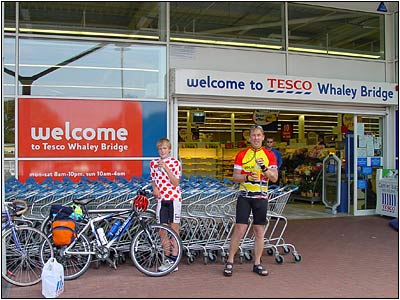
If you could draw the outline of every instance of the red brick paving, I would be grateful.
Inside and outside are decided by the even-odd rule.
[[[190,266],[184,258],[179,267],[179,271],[164,277],[158,278],[147,277],[139,272],[128,262],[114,270],[103,264],[99,269],[90,268],[88,272],[78,279],[65,282],[65,291],[60,298],[399,298],[399,284],[398,233],[388,225],[390,218],[375,216],[365,217],[346,217],[319,219],[290,220],[284,236],[286,241],[294,244],[302,257],[301,263],[295,263],[292,254],[286,254],[284,264],[277,264],[273,258],[264,253],[263,260],[271,274],[265,278],[251,272],[252,264],[248,262],[234,264],[234,276],[227,278],[222,275],[223,266],[220,260],[205,265],[200,257]],[[24,288],[11,286],[2,289],[2,298],[41,298],[41,283],[31,287]]]

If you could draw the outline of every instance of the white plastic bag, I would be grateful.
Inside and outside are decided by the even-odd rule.
[[[44,264],[41,276],[42,284],[42,295],[46,298],[55,298],[61,295],[64,291],[64,270],[62,265],[54,258],[51,258]]]

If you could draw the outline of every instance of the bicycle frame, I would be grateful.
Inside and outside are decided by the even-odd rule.
[[[138,194],[138,198],[133,199],[131,208],[121,209],[95,209],[89,210],[85,206],[93,200],[92,198],[78,199],[73,202],[81,205],[84,221],[77,233],[76,237],[72,243],[66,246],[58,247],[56,255],[64,266],[64,273],[66,280],[76,279],[87,271],[93,258],[107,262],[116,269],[120,260],[126,260],[121,253],[127,249],[134,264],[139,271],[149,276],[163,276],[173,271],[177,266],[182,256],[182,243],[178,234],[170,227],[165,225],[152,223],[152,214],[150,220],[147,208],[146,198],[142,198],[143,194]],[[109,240],[105,239],[99,229],[107,230],[113,228],[107,220],[119,219],[122,223],[113,235],[108,235]],[[171,251],[177,249],[177,258],[173,260],[169,258]],[[129,244],[129,248],[125,247]]]
[[[16,246],[17,250],[24,255],[26,255],[26,251],[22,248],[19,240],[16,234],[15,229],[17,226],[12,220],[12,218],[7,208],[3,212],[2,210],[2,215],[5,214],[7,219],[6,223],[3,225],[2,223],[2,235],[6,230],[11,229],[12,233],[12,236]],[[6,203],[5,206],[7,205]]]
[[[89,218],[88,223],[78,232],[76,240],[90,228],[95,237],[95,240],[98,246],[104,247],[110,249],[112,246],[118,239],[121,236],[129,229],[134,219],[139,220],[140,228],[147,228],[141,217],[139,213],[134,210],[130,209],[125,209],[125,210],[118,212],[109,213],[109,214],[92,218]],[[124,220],[124,221],[118,229],[114,236],[104,245],[102,245],[97,229],[102,227],[96,227],[95,224],[101,221],[120,216],[126,215],[128,212],[129,214]],[[71,244],[65,247],[64,252],[66,254],[88,254],[95,255],[96,251],[92,250],[87,252],[80,252],[68,250],[74,246],[75,242],[72,242]]]

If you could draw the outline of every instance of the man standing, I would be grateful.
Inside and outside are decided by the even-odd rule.
[[[239,152],[235,158],[233,176],[233,182],[240,183],[239,190],[246,192],[238,196],[236,204],[236,222],[231,239],[229,254],[224,271],[224,276],[232,276],[234,259],[235,254],[247,229],[250,215],[251,212],[253,216],[253,232],[255,237],[254,248],[254,261],[253,272],[259,275],[264,276],[268,275],[268,271],[261,265],[261,258],[264,247],[264,230],[266,221],[267,207],[267,199],[263,197],[248,197],[264,194],[268,189],[267,182],[270,180],[275,182],[278,177],[276,159],[274,154],[269,150],[261,146],[265,138],[263,127],[256,125],[250,128],[249,139],[251,146]]]
[[[274,139],[271,137],[267,137],[266,140],[266,147],[269,151],[270,150],[275,154],[278,168],[278,179],[276,183],[277,184],[279,185],[281,177],[280,173],[280,169],[282,164],[283,163],[281,154],[279,150],[273,147],[274,145]]]

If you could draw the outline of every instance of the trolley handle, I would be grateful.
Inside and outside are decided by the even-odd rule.
[[[271,192],[270,191],[264,192],[255,192],[244,190],[240,190],[242,191],[238,191],[238,194],[243,196],[247,198],[260,199],[264,199],[269,200]],[[250,193],[254,193],[255,194],[250,194]]]
[[[299,189],[299,187],[295,185],[286,185],[282,187],[277,186],[273,186],[273,188],[269,188],[266,192],[257,192],[256,191],[254,195],[248,194],[253,192],[247,190],[243,190],[239,191],[239,194],[243,195],[243,196],[248,198],[263,199],[269,200],[273,199],[277,196],[281,195],[282,194],[291,193]]]
[[[283,186],[280,190],[284,192],[294,192],[298,190],[299,188],[298,186],[294,185],[286,185],[284,186]]]

